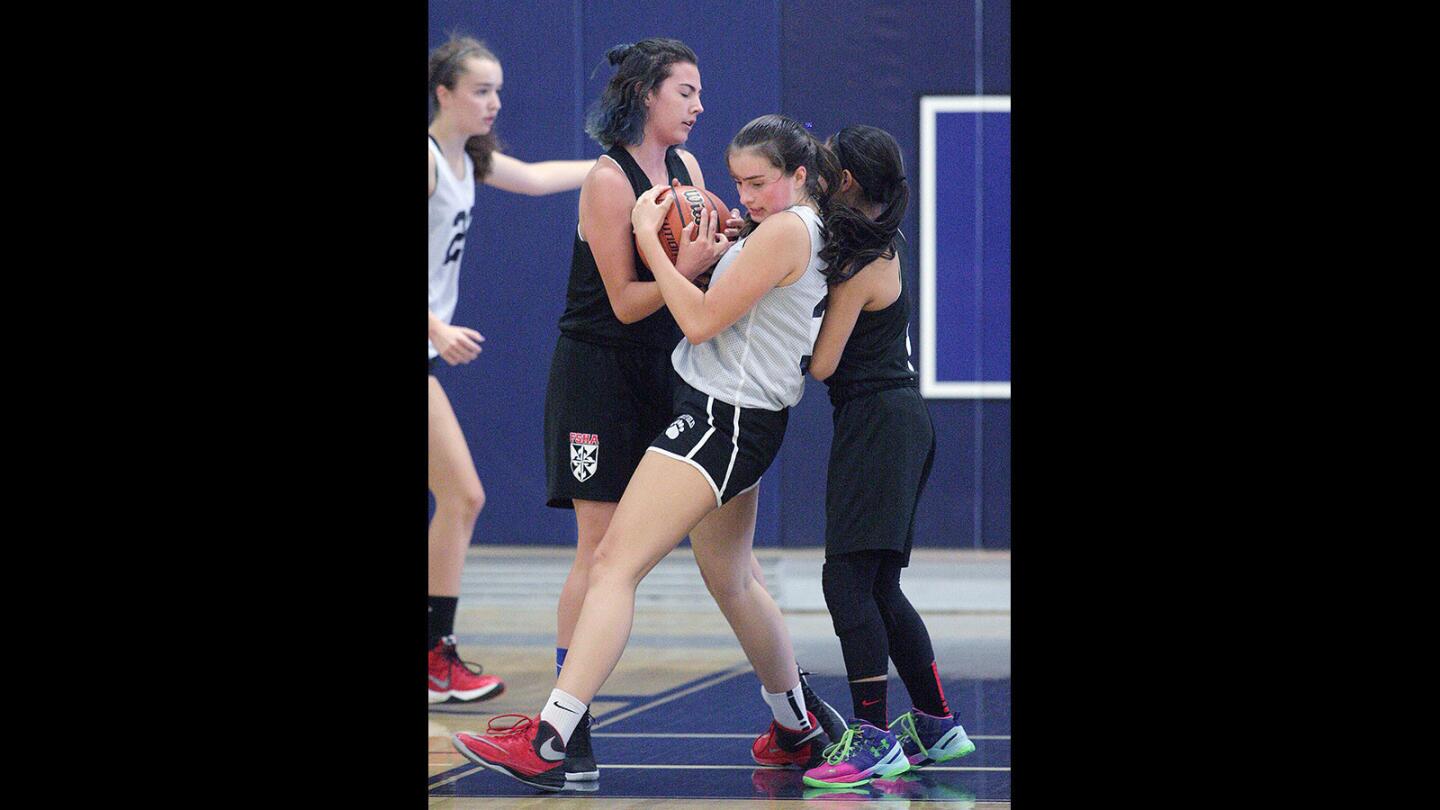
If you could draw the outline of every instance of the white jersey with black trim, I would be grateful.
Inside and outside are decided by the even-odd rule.
[[[697,346],[682,339],[671,356],[678,375],[693,387],[732,405],[776,411],[798,404],[804,392],[802,360],[812,353],[824,312],[819,303],[826,298],[828,290],[823,270],[827,264],[817,256],[822,244],[820,216],[810,207],[798,204],[785,210],[800,217],[809,229],[811,253],[807,267],[799,279],[789,285],[768,290],[744,316],[711,339]],[[715,285],[744,249],[748,238],[739,240],[718,263],[710,283]]]
[[[449,163],[432,137],[428,142],[436,164],[436,189],[429,199],[429,310],[447,325],[451,322],[458,298],[458,273],[471,211],[475,199],[474,164],[468,153],[463,155],[464,171],[462,178],[454,176]],[[430,359],[439,355],[432,342],[429,347]]]

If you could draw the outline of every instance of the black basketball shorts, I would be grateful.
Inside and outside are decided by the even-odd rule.
[[[788,409],[778,411],[736,407],[696,389],[678,379],[674,417],[650,445],[649,450],[689,463],[703,474],[715,495],[717,507],[758,485],[762,475],[773,461],[782,443],[788,418]]]
[[[834,409],[834,431],[827,474],[825,543],[827,556],[863,550],[892,550],[903,554],[903,565],[907,565],[913,541],[913,525],[916,506],[931,471],[935,449],[935,434],[930,415],[917,388],[905,387],[879,391],[843,402]]]
[[[544,444],[548,506],[573,509],[573,499],[618,502],[652,438],[668,424],[673,406],[677,377],[670,362],[670,349],[606,346],[589,343],[562,334],[557,341],[547,384],[544,417]]]

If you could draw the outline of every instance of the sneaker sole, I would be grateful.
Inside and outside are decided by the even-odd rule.
[[[465,702],[469,702],[488,699],[498,696],[504,692],[505,688],[503,683],[498,683],[492,686],[474,690],[451,690],[450,697],[455,700]]]
[[[903,751],[903,747],[898,742],[887,755],[866,771],[862,771],[856,781],[844,782],[830,782],[805,776],[802,781],[809,786],[819,788],[845,788],[863,786],[875,779],[892,779],[910,770],[911,765]]]
[[[598,767],[592,771],[566,772],[565,777],[568,782],[589,782],[598,780],[600,773]]]
[[[947,753],[942,751],[942,755],[933,759],[933,764],[941,763],[965,756],[976,750],[975,744],[966,737],[961,737],[953,749]],[[932,755],[935,749],[931,749]]]
[[[471,750],[454,735],[450,735],[453,747],[467,759],[475,764],[514,779],[524,784],[543,790],[554,792],[563,791],[565,783],[563,779],[557,784],[551,781],[539,781],[535,777],[523,775],[501,764],[489,762]]]

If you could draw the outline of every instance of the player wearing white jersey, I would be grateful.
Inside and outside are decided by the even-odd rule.
[[[435,112],[429,127],[429,404],[428,483],[437,505],[429,527],[429,702],[480,700],[497,695],[505,688],[500,679],[459,658],[452,632],[465,553],[485,497],[465,439],[448,398],[435,373],[440,359],[452,366],[471,362],[480,354],[483,336],[474,329],[451,324],[458,298],[458,277],[477,182],[516,193],[542,195],[578,188],[595,161],[581,160],[527,163],[500,153],[492,129],[501,107],[502,67],[493,53],[472,37],[455,36],[429,55],[429,89]]]
[[[631,477],[596,552],[583,603],[563,669],[540,716],[497,734],[455,734],[455,744],[471,758],[530,785],[552,790],[564,788],[563,751],[586,710],[624,652],[633,621],[638,582],[688,534],[705,581],[756,672],[774,721],[751,747],[756,763],[771,766],[813,766],[821,759],[821,727],[804,694],[788,632],[778,606],[752,574],[751,561],[759,478],[779,450],[789,409],[803,393],[802,367],[811,351],[826,290],[819,220],[838,175],[830,152],[792,118],[771,114],[749,122],[727,147],[727,162],[748,215],[743,242],[731,246],[708,211],[681,241],[680,254],[673,264],[656,236],[670,202],[655,203],[660,186],[641,194],[631,214],[637,240],[666,304],[687,340],[675,352],[681,379],[674,420],[656,437]],[[705,254],[725,254],[704,292],[675,268]]]

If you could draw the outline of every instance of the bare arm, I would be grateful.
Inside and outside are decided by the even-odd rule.
[[[427,197],[433,196],[436,188],[436,175],[437,167],[433,151],[427,148],[428,166],[428,190]]]
[[[689,341],[697,345],[709,339],[738,320],[767,292],[807,266],[810,252],[809,230],[799,217],[780,214],[767,218],[750,236],[743,251],[717,285],[702,291],[689,282],[674,266],[659,241],[658,228],[669,200],[655,204],[656,188],[646,192],[637,202],[632,215],[641,251],[649,263],[668,308]],[[708,210],[703,211],[699,225],[702,238],[695,240],[702,247],[694,248],[682,237],[680,250],[708,248],[710,244],[727,243],[722,234],[715,235],[716,225]]]
[[[495,151],[491,156],[492,164],[484,182],[493,187],[516,193],[537,196],[580,188],[596,160],[562,160],[528,163]]]
[[[898,276],[898,258],[887,259],[881,258],[872,262],[848,280],[830,287],[824,318],[810,359],[809,372],[817,381],[823,381],[833,374],[836,369],[862,309],[884,299],[891,285],[886,283],[890,276]]]
[[[664,303],[656,282],[639,282],[635,265],[631,213],[634,203],[634,194],[627,177],[612,161],[602,159],[597,162],[581,189],[580,200],[580,220],[581,232],[593,255],[613,311],[622,323],[634,323],[657,311]]]

